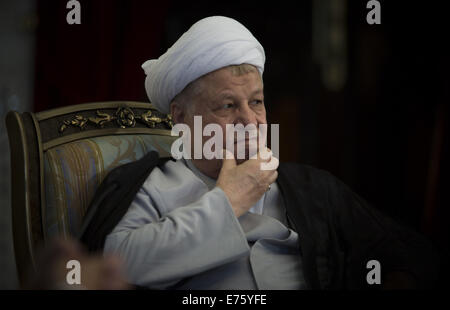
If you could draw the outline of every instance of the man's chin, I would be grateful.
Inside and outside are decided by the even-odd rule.
[[[235,158],[236,162],[238,165],[243,163],[247,161],[252,158],[254,158],[254,155],[252,156],[249,155],[247,151],[244,157],[238,157],[235,153]]]
[[[236,159],[237,166],[238,165],[239,165],[243,163],[249,159],[247,158],[245,159]]]
[[[234,156],[234,157],[236,160],[236,162],[238,165],[252,158],[256,155],[256,151],[254,150],[253,149],[251,153],[247,147],[245,150],[245,154],[237,154],[236,150]]]

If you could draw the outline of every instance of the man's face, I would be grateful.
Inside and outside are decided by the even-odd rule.
[[[224,148],[226,144],[226,124],[234,125],[241,124],[245,126],[252,124],[257,127],[261,124],[267,124],[264,102],[263,85],[262,80],[257,70],[238,76],[233,74],[229,68],[223,68],[209,74],[202,78],[201,92],[196,101],[192,114],[202,116],[202,121],[203,127],[212,123],[217,124],[221,127],[224,134],[223,141]],[[190,127],[192,133],[194,128],[193,116],[186,118],[186,124]],[[203,144],[212,137],[207,136],[203,138]],[[237,156],[237,148],[235,143],[234,147],[235,159]],[[246,156],[248,156],[248,139],[246,142]],[[244,159],[237,159],[238,164],[244,161]]]

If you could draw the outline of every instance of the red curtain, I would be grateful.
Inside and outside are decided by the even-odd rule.
[[[71,10],[66,8],[67,1],[54,1],[40,0],[38,4],[38,23],[36,49],[35,93],[34,111],[37,112],[57,107],[89,102],[112,100],[129,100],[146,101],[144,82],[145,75],[140,66],[147,59],[158,57],[161,53],[161,43],[168,6],[167,1],[136,1],[102,0],[79,1],[81,5],[81,25],[69,25],[66,20],[67,13]]]

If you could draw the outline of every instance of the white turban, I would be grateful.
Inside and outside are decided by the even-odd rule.
[[[170,113],[170,104],[174,97],[178,94],[191,82],[206,74],[229,65],[250,64],[255,66],[262,75],[264,69],[265,57],[264,49],[248,29],[234,19],[220,16],[213,16],[198,21],[186,32],[159,58],[146,61],[142,66],[146,74],[145,86],[150,102],[155,105],[157,109],[164,113]]]

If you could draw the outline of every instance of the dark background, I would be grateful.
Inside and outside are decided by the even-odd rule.
[[[263,2],[167,1],[85,1],[81,0],[81,25],[67,25],[66,20],[66,1],[44,1],[38,1],[34,111],[94,101],[125,100],[147,101],[144,86],[145,75],[140,66],[145,60],[159,57],[185,31],[196,21],[206,16],[223,15],[235,18],[246,26],[264,46],[267,58],[264,75],[266,102],[269,122],[280,124],[280,160],[297,161],[330,171],[376,207],[398,220],[429,237],[444,255],[448,253],[449,235],[449,199],[445,192],[449,184],[449,112],[449,61],[447,9],[437,2],[431,4],[395,1],[381,1],[381,25],[367,25],[367,1],[343,1],[335,0],[286,2],[278,1]],[[317,50],[330,52],[330,46],[315,37],[315,30],[334,31],[329,18],[320,23],[312,17],[317,13],[327,16],[327,9],[345,13],[340,21],[343,26],[345,53],[339,57],[346,65],[346,76],[340,88],[331,90],[325,83]]]

